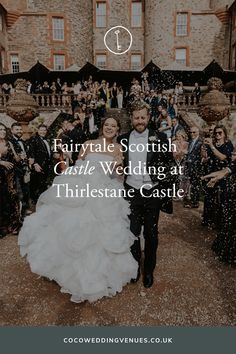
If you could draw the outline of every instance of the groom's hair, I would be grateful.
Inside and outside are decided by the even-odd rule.
[[[150,106],[144,101],[140,99],[138,99],[133,101],[130,108],[132,109],[130,109],[131,117],[134,111],[138,111],[142,110],[146,108],[148,114],[149,114]]]

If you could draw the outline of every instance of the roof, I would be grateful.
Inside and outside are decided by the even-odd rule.
[[[236,0],[235,0],[233,1],[232,2],[230,6],[228,6],[228,9],[229,13],[236,4]]]
[[[67,71],[79,71],[81,69],[78,65],[74,63],[74,64],[69,67],[66,69],[64,70]]]

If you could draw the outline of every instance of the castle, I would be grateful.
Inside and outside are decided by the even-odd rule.
[[[112,70],[140,70],[151,60],[161,68],[172,68],[176,67],[201,69],[205,67],[214,59],[225,69],[235,69],[236,28],[235,1],[225,0],[106,0],[2,0],[0,8],[0,73],[7,73],[27,71],[38,61],[51,70],[65,70],[72,67],[81,67],[88,61],[100,68]],[[125,26],[132,33],[133,43],[131,48],[126,54],[117,57],[106,49],[103,39],[106,32],[109,28],[119,25]]]

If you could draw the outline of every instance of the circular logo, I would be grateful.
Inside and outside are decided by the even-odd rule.
[[[107,49],[112,53],[116,55],[122,55],[129,51],[132,45],[133,39],[131,32],[125,27],[120,25],[121,26],[116,26],[109,29],[106,33],[104,37],[104,43]]]

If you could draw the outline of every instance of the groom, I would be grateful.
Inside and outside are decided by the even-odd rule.
[[[156,253],[158,245],[158,222],[160,211],[171,213],[173,212],[172,201],[169,197],[162,199],[152,196],[153,191],[157,189],[163,189],[172,188],[173,182],[168,171],[164,180],[159,180],[157,174],[147,175],[137,175],[131,174],[125,177],[124,186],[126,190],[134,189],[133,197],[129,198],[130,208],[130,229],[136,238],[131,248],[132,254],[139,266],[136,278],[131,280],[131,282],[137,282],[140,277],[141,249],[140,240],[140,235],[143,224],[144,226],[144,237],[145,241],[144,254],[144,270],[143,283],[145,288],[150,288],[153,283],[153,274],[156,263]],[[131,109],[131,121],[133,128],[129,133],[122,135],[118,138],[118,142],[122,144],[124,148],[124,167],[128,166],[129,162],[132,166],[132,169],[140,163],[146,163],[147,168],[154,166],[156,169],[161,166],[165,167],[167,171],[174,163],[173,157],[171,152],[155,152],[157,149],[157,144],[161,149],[166,143],[168,147],[168,142],[165,134],[153,131],[148,128],[150,118],[148,106],[145,102],[138,100],[133,102]],[[132,151],[137,144],[151,147],[142,152]],[[144,184],[148,184],[151,188],[144,190],[141,195],[140,189]],[[128,148],[132,145],[132,149]]]

